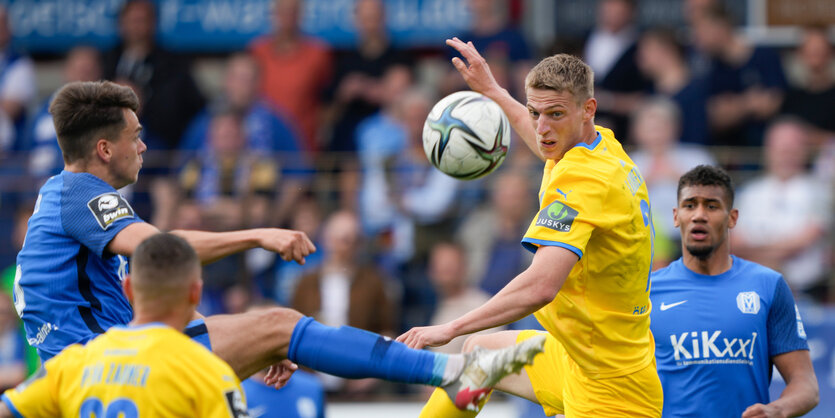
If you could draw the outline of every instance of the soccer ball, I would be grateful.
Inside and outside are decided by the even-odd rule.
[[[442,99],[432,108],[425,122],[422,137],[425,154],[431,163],[441,171],[452,177],[463,180],[472,180],[488,174],[498,168],[505,158],[509,146],[511,134],[508,120],[500,106],[490,99],[476,92],[470,91],[460,91],[449,95]]]

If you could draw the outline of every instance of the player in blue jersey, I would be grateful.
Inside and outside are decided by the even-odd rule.
[[[47,360],[70,344],[87,342],[113,326],[127,324],[134,314],[120,287],[128,271],[128,258],[142,241],[160,231],[139,218],[117,189],[136,181],[146,147],[140,136],[141,128],[135,113],[139,101],[131,89],[109,82],[76,82],[64,86],[49,105],[66,168],[42,186],[17,263],[14,288],[15,306],[24,323],[29,343],[36,347],[42,359]],[[242,379],[270,365],[280,363],[268,377],[270,384],[281,383],[294,368],[283,359],[343,377],[377,377],[402,382],[473,388],[473,383],[461,381],[474,369],[496,379],[523,365],[540,349],[536,342],[502,351],[495,351],[464,358],[411,350],[375,334],[348,327],[328,328],[291,309],[276,308],[235,315],[220,315],[204,318],[197,315],[185,332],[223,358]],[[260,247],[279,253],[284,259],[301,262],[316,249],[303,232],[278,229],[257,229],[231,232],[171,231],[192,245],[203,264],[243,250]]]
[[[818,403],[818,388],[801,319],[788,286],[779,272],[730,255],[729,230],[736,225],[738,210],[733,208],[734,192],[730,177],[720,168],[699,165],[681,177],[678,186],[678,206],[673,209],[674,223],[681,231],[683,256],[667,267],[653,273],[651,279],[651,329],[655,338],[657,365],[664,392],[664,417],[785,417],[803,415]],[[768,389],[773,363],[788,384],[778,400],[770,401]]]

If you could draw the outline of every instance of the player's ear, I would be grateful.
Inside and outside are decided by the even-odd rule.
[[[594,98],[590,98],[585,101],[583,106],[584,114],[583,120],[586,121],[592,120],[596,112],[597,106],[597,100]]]
[[[105,162],[109,162],[112,156],[111,143],[107,139],[103,138],[96,139],[95,148],[96,156],[101,160]]]
[[[672,209],[673,213],[674,227],[680,227],[680,221],[679,223],[677,208],[675,207]]]
[[[131,277],[128,273],[122,283],[124,293],[128,300],[131,305],[133,305],[134,298]]]
[[[729,216],[728,227],[730,228],[734,228],[737,222],[738,216],[738,209],[734,208],[729,212]]]
[[[189,290],[188,295],[189,303],[195,306],[199,305],[201,300],[203,281],[202,283],[202,279],[192,280],[189,286]]]

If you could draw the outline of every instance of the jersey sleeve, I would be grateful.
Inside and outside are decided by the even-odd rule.
[[[769,358],[792,351],[809,349],[804,328],[801,317],[789,288],[782,276],[777,283],[767,320],[768,346]]]
[[[75,178],[65,183],[61,198],[61,221],[64,231],[100,257],[102,257],[106,247],[113,238],[123,229],[132,223],[143,222],[141,218],[136,215],[133,209],[127,201],[120,193],[103,183],[83,181],[83,179]]]
[[[608,186],[600,181],[582,173],[565,171],[556,176],[540,193],[540,210],[532,221],[522,240],[522,246],[534,253],[539,246],[558,246],[572,251],[581,259],[594,229],[600,225],[603,204],[608,192]]]
[[[56,363],[59,359],[49,361],[35,374],[15,388],[7,390],[2,396],[2,400],[15,417],[33,417],[60,416],[60,409],[57,396],[58,392],[57,383],[57,370]]]

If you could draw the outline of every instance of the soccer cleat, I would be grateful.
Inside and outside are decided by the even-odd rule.
[[[488,350],[477,346],[472,352],[465,354],[466,362],[462,372],[454,382],[447,386],[443,387],[457,408],[464,410],[477,411],[479,402],[491,391],[493,386],[506,376],[519,371],[525,365],[532,363],[535,355],[543,351],[544,345],[546,339],[544,335],[538,335],[515,345],[495,350]]]

